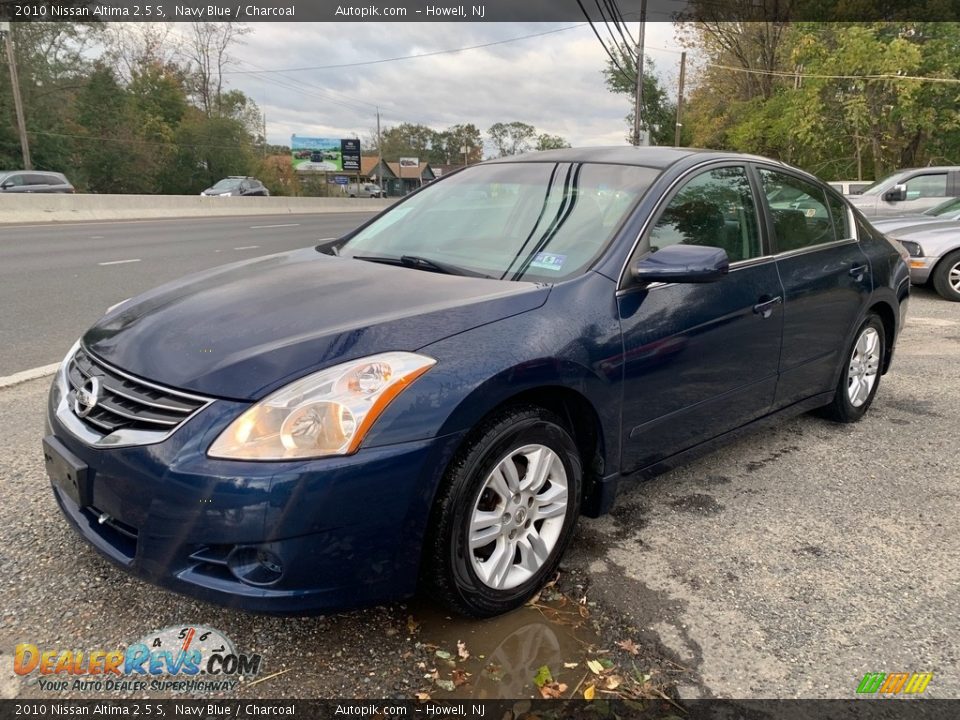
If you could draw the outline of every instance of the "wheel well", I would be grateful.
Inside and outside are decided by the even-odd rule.
[[[580,392],[561,386],[547,386],[524,391],[508,398],[490,411],[486,417],[494,415],[511,406],[518,405],[535,405],[551,411],[564,421],[576,442],[583,461],[584,479],[584,495],[588,496],[592,490],[595,480],[604,474],[604,441],[599,416],[591,403]]]
[[[884,366],[881,372],[886,373],[890,365],[891,359],[891,353],[894,343],[896,328],[896,322],[893,310],[885,303],[881,302],[875,304],[870,308],[869,312],[879,316],[884,326],[885,345]]]

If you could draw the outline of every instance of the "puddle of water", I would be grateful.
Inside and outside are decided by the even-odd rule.
[[[566,684],[571,692],[588,672],[585,662],[586,656],[600,648],[600,641],[588,620],[582,617],[577,604],[562,597],[556,600],[539,601],[536,606],[525,606],[508,614],[485,620],[472,620],[444,615],[426,606],[415,608],[414,615],[421,624],[418,641],[432,651],[434,645],[442,656],[433,655],[426,671],[436,668],[438,680],[444,682],[434,687],[430,694],[434,699],[509,699],[541,697],[534,679],[541,667],[548,666],[554,681]],[[458,643],[462,643],[471,656],[463,660],[458,653]],[[441,689],[449,682],[458,682],[452,691]],[[574,663],[576,667],[564,667]]]

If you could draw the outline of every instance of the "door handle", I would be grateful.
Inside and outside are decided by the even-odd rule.
[[[855,266],[849,270],[849,275],[859,282],[863,280],[868,269],[868,265],[858,265],[860,266]]]
[[[761,301],[753,307],[753,312],[761,316],[762,319],[766,319],[772,316],[774,308],[783,302],[782,296],[778,296],[770,299],[761,298]]]

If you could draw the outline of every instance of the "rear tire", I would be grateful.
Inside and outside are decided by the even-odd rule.
[[[951,301],[960,302],[960,249],[947,255],[938,263],[933,275],[933,285],[936,291],[944,298]]]
[[[885,330],[882,320],[875,314],[869,314],[855,334],[854,339],[846,355],[833,401],[822,410],[822,415],[837,422],[850,423],[859,421],[866,413],[872,403],[880,384],[881,374],[886,355]]]
[[[554,573],[572,537],[581,506],[582,466],[576,443],[557,416],[538,406],[520,406],[505,411],[480,425],[449,465],[435,502],[425,543],[422,583],[426,596],[437,600],[456,613],[474,617],[491,617],[519,607],[535,594]]]

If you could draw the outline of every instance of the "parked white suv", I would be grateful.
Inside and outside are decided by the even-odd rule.
[[[347,185],[347,194],[351,197],[376,197],[374,198],[384,197],[384,192],[379,185],[372,183],[362,183],[358,186],[356,183]]]

